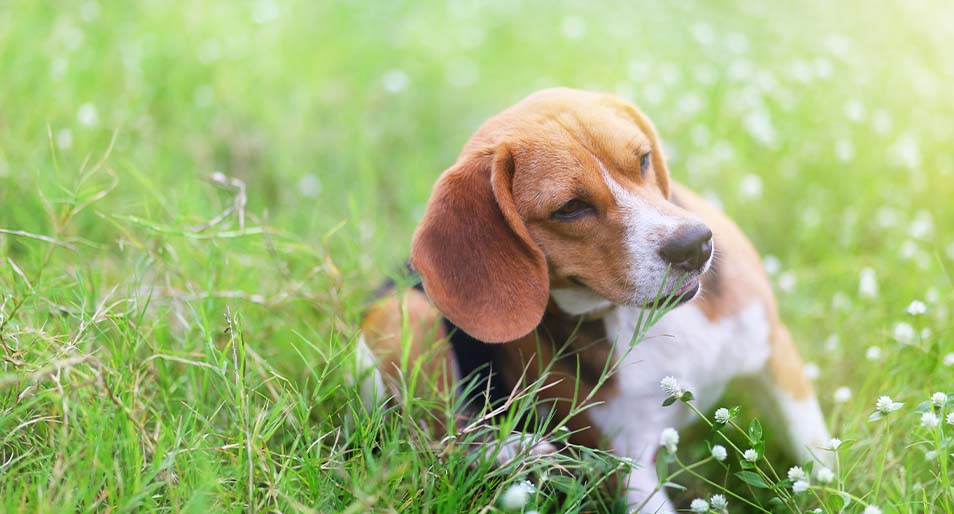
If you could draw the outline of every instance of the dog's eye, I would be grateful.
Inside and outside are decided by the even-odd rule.
[[[567,202],[552,214],[552,218],[558,220],[573,220],[592,212],[593,210],[592,206],[582,200],[574,199]]]
[[[642,156],[640,161],[641,173],[644,177],[645,176],[649,168],[651,160],[651,152],[648,152]]]

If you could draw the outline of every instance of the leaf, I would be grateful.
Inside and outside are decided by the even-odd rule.
[[[677,400],[675,396],[671,396],[667,398],[666,398],[662,404],[663,407],[667,407],[671,405],[677,401],[675,400]]]
[[[747,484],[759,488],[770,489],[771,487],[765,482],[761,476],[753,472],[749,471],[741,471],[734,473],[738,478]]]
[[[680,484],[673,482],[669,481],[671,482],[666,482],[662,484],[662,487],[670,489],[674,489],[682,491],[686,491],[687,489],[688,488]]]
[[[869,416],[868,421],[869,422],[873,422],[878,421],[884,418],[884,415],[879,411],[875,411]]]
[[[757,418],[753,418],[750,423],[748,430],[749,435],[750,439],[754,442],[758,442],[762,440],[763,430],[760,422]]]
[[[669,456],[669,453],[667,449],[662,447],[656,457],[655,467],[658,479],[661,480],[665,479],[668,475],[668,461],[665,457]]]
[[[687,392],[684,392],[682,397],[681,400],[685,402],[688,402],[694,400],[694,396],[693,395],[690,391],[685,391]]]
[[[844,498],[840,495],[835,494],[830,496],[828,500],[828,505],[832,511],[838,512],[845,506],[845,502]]]

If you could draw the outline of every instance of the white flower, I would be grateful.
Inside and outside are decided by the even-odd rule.
[[[952,412],[948,414],[946,418],[946,423],[950,425],[954,425],[954,412]]]
[[[660,382],[660,386],[665,393],[670,397],[674,397],[678,399],[682,398],[685,392],[677,379],[672,376],[665,376]]]
[[[931,397],[932,404],[936,407],[943,407],[946,403],[949,397],[945,393],[941,392],[935,392]]]
[[[77,118],[80,124],[89,127],[96,125],[98,121],[98,111],[95,105],[91,103],[85,103],[79,107],[77,114]]]
[[[873,298],[877,297],[878,293],[877,277],[875,272],[872,268],[868,267],[862,269],[860,273],[859,289],[859,293],[862,297]]]
[[[889,114],[883,110],[876,110],[872,118],[872,126],[875,131],[880,134],[883,135],[887,134],[892,128],[892,120]]]
[[[806,491],[809,487],[809,483],[805,480],[798,480],[794,482],[792,488],[794,493],[801,493]]]
[[[690,503],[690,508],[693,512],[701,514],[708,512],[709,508],[709,503],[701,498],[696,498]]]
[[[890,397],[886,395],[881,395],[878,399],[876,403],[876,410],[883,414],[887,414],[894,411],[900,409],[903,405],[902,403],[894,402]]]
[[[872,361],[876,361],[881,359],[882,355],[882,351],[880,347],[872,345],[868,347],[865,354],[867,360]]]
[[[410,77],[404,70],[398,69],[393,69],[386,72],[382,77],[382,81],[384,88],[388,93],[395,94],[399,93],[406,89],[410,82]]]
[[[563,18],[561,25],[563,35],[570,40],[577,40],[582,38],[586,32],[586,26],[582,18],[575,16],[567,16]]]
[[[863,121],[865,114],[865,109],[863,104],[858,99],[853,99],[846,103],[844,110],[844,112],[847,118],[852,121],[857,122]]]
[[[746,461],[754,463],[758,460],[758,454],[756,450],[749,448],[743,453],[743,457]]]
[[[936,428],[939,424],[939,419],[935,413],[931,412],[924,412],[921,417],[921,426],[931,429]]]
[[[927,238],[932,234],[934,227],[933,218],[929,211],[923,210],[919,210],[915,216],[909,227],[909,232],[911,236],[917,239],[923,239]]]
[[[830,483],[834,480],[835,476],[833,471],[826,467],[823,466],[818,468],[815,472],[816,477],[819,482],[825,484]]]
[[[763,186],[761,178],[759,176],[752,174],[747,174],[739,181],[740,193],[743,198],[748,198],[752,199],[760,197],[763,191]]]
[[[943,359],[943,364],[946,366],[954,366],[954,353],[947,353]]]
[[[925,460],[930,461],[936,459],[939,453],[935,450],[930,450],[924,453]]]
[[[533,486],[530,482],[524,481],[512,485],[504,492],[500,499],[501,505],[504,509],[513,511],[520,510],[526,505],[533,490]]]
[[[725,511],[728,506],[728,502],[725,496],[721,494],[717,494],[710,497],[710,504],[713,509],[719,511]]]
[[[834,150],[836,158],[843,162],[851,161],[854,157],[855,153],[855,149],[853,144],[850,140],[844,139],[840,139],[836,141]]]
[[[778,278],[778,283],[779,289],[785,292],[791,292],[795,287],[797,280],[795,276],[792,272],[786,272],[781,274]]]
[[[787,475],[788,478],[793,481],[804,480],[807,478],[807,475],[801,467],[797,466],[793,466],[788,470]]]
[[[912,170],[917,169],[921,166],[922,160],[918,142],[912,134],[908,133],[900,137],[888,150],[894,163],[898,165]]]
[[[729,421],[730,417],[730,413],[728,409],[723,407],[716,410],[714,416],[715,421],[721,424],[725,424]]]
[[[873,505],[869,505],[864,509],[863,514],[882,514],[882,510],[878,507]]]
[[[73,143],[73,138],[72,131],[68,128],[64,128],[56,131],[56,144],[59,149],[63,150],[67,150],[72,147]]]
[[[919,300],[915,300],[910,303],[906,309],[907,313],[913,316],[917,316],[925,314],[927,309],[925,303]]]
[[[833,398],[836,403],[845,403],[849,401],[852,396],[851,388],[844,386],[838,388],[834,391]]]
[[[805,375],[808,379],[813,381],[817,379],[820,375],[820,368],[815,362],[809,362],[804,365],[804,371]]]
[[[714,445],[711,450],[711,454],[714,459],[721,462],[727,458],[727,451],[725,447],[721,445]]]
[[[781,268],[781,263],[779,259],[775,256],[770,254],[763,257],[763,266],[767,274],[773,275],[779,272]]]
[[[916,334],[916,333],[912,325],[906,322],[899,322],[894,325],[893,334],[894,338],[900,343],[904,344],[908,344],[912,342]]]
[[[840,346],[840,337],[836,334],[832,334],[827,338],[825,342],[825,346],[826,350],[831,351],[836,351]]]
[[[828,445],[828,449],[832,450],[836,450],[841,446],[842,442],[843,441],[838,438],[831,438],[829,441]]]
[[[670,427],[663,430],[660,435],[660,446],[665,446],[670,453],[675,453],[678,447],[679,439],[679,434],[675,429]]]

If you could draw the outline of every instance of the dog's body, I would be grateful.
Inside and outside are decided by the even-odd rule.
[[[624,358],[617,372],[592,397],[597,404],[570,419],[574,442],[593,447],[606,447],[639,463],[628,482],[630,506],[640,505],[658,482],[653,461],[662,428],[687,426],[694,418],[685,406],[660,407],[666,395],[659,387],[660,378],[673,375],[695,394],[699,409],[712,409],[732,378],[752,377],[756,395],[773,411],[795,457],[804,458],[829,437],[797,351],[780,321],[770,286],[753,246],[725,215],[679,184],[671,184],[655,131],[640,111],[613,97],[564,89],[539,92],[487,122],[468,143],[456,164],[441,176],[413,242],[411,264],[421,276],[426,294],[416,289],[388,294],[372,306],[361,328],[370,359],[382,374],[376,380],[395,374],[404,344],[410,360],[425,356],[422,365],[448,393],[467,371],[475,368],[473,348],[479,348],[477,359],[490,364],[505,390],[517,386],[524,369],[527,381],[537,378],[542,363],[551,363],[555,385],[542,393],[558,400],[586,397],[595,386],[609,359]],[[687,301],[661,318],[632,350],[629,344],[645,309],[659,294],[673,301]],[[662,494],[644,504],[646,512],[673,512],[673,508]],[[470,348],[460,337],[487,342]],[[569,409],[569,401],[555,401],[555,409]]]

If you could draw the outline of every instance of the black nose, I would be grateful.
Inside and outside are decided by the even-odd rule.
[[[711,230],[705,225],[700,223],[680,227],[659,250],[659,255],[676,269],[689,272],[700,270],[711,257],[713,249]]]

